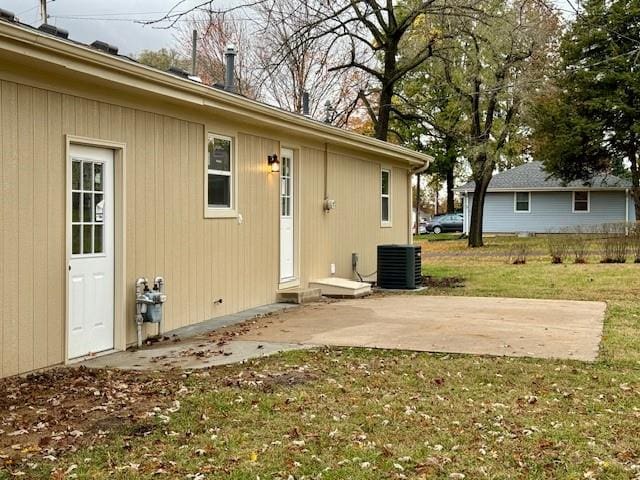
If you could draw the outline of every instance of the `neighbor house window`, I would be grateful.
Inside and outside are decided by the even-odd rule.
[[[382,226],[390,226],[391,222],[390,215],[390,210],[391,206],[390,203],[391,199],[390,197],[391,189],[390,185],[391,179],[391,174],[390,170],[382,169],[381,172],[381,223]]]
[[[573,213],[588,213],[590,210],[590,192],[586,191],[574,191],[573,194]]]
[[[530,206],[531,196],[530,192],[515,192],[514,197],[514,211],[521,213],[530,213]]]
[[[207,205],[209,209],[218,210],[230,210],[234,207],[233,203],[234,187],[234,175],[233,138],[210,133],[208,137],[207,154],[207,172],[206,191]]]

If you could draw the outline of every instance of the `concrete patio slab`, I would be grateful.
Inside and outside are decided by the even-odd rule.
[[[594,361],[598,354],[606,305],[602,302],[471,297],[451,297],[404,295],[394,295],[364,299],[343,301],[329,304],[311,305],[304,308],[279,314],[269,326],[246,333],[242,339],[290,344],[349,346],[440,352],[569,359]]]

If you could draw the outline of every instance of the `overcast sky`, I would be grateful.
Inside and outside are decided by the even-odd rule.
[[[175,30],[158,29],[136,23],[130,20],[156,19],[160,17],[176,4],[179,0],[110,0],[106,1],[88,0],[55,0],[48,3],[49,23],[59,26],[68,30],[72,39],[86,43],[90,43],[97,39],[110,43],[119,47],[122,54],[136,53],[144,49],[156,49],[173,46]],[[22,22],[37,26],[41,23],[39,6],[40,0],[0,0],[0,8],[14,12]],[[183,9],[200,2],[196,0],[185,0]]]
[[[159,29],[133,22],[132,20],[151,20],[159,18],[176,4],[179,0],[52,0],[48,4],[49,23],[65,28],[70,32],[70,38],[86,43],[90,43],[97,39],[104,41],[119,47],[121,53],[126,54],[137,53],[145,49],[156,49],[173,46],[175,30]],[[37,26],[41,23],[39,8],[40,0],[0,0],[0,8],[14,12],[22,22]],[[184,0],[180,8],[186,10],[190,6],[201,2],[201,0]],[[567,8],[566,0],[554,0],[564,8]]]

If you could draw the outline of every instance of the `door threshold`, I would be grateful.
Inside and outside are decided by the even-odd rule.
[[[112,354],[120,351],[112,347],[112,349],[101,351],[96,353],[92,353],[78,357],[75,357],[66,361],[65,365],[71,365],[79,363],[96,358]]]

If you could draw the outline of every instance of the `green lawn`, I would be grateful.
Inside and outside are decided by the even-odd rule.
[[[441,277],[456,276],[464,278],[464,288],[433,290],[426,294],[441,294],[603,300],[609,303],[601,359],[595,363],[398,352],[363,349],[333,349],[288,353],[253,362],[174,377],[148,407],[150,414],[113,425],[102,435],[54,461],[33,455],[32,466],[13,464],[1,478],[10,478],[9,470],[26,472],[26,478],[49,478],[53,470],[62,478],[75,474],[77,478],[316,479],[446,479],[465,478],[590,479],[637,479],[640,472],[640,265],[552,265],[540,256],[524,265],[509,265],[500,257],[460,257],[460,242],[436,242],[425,246],[425,274]],[[131,389],[150,380],[145,375],[122,374],[116,378]],[[105,371],[92,380],[98,388],[108,379]],[[439,243],[450,244],[450,257]]]

